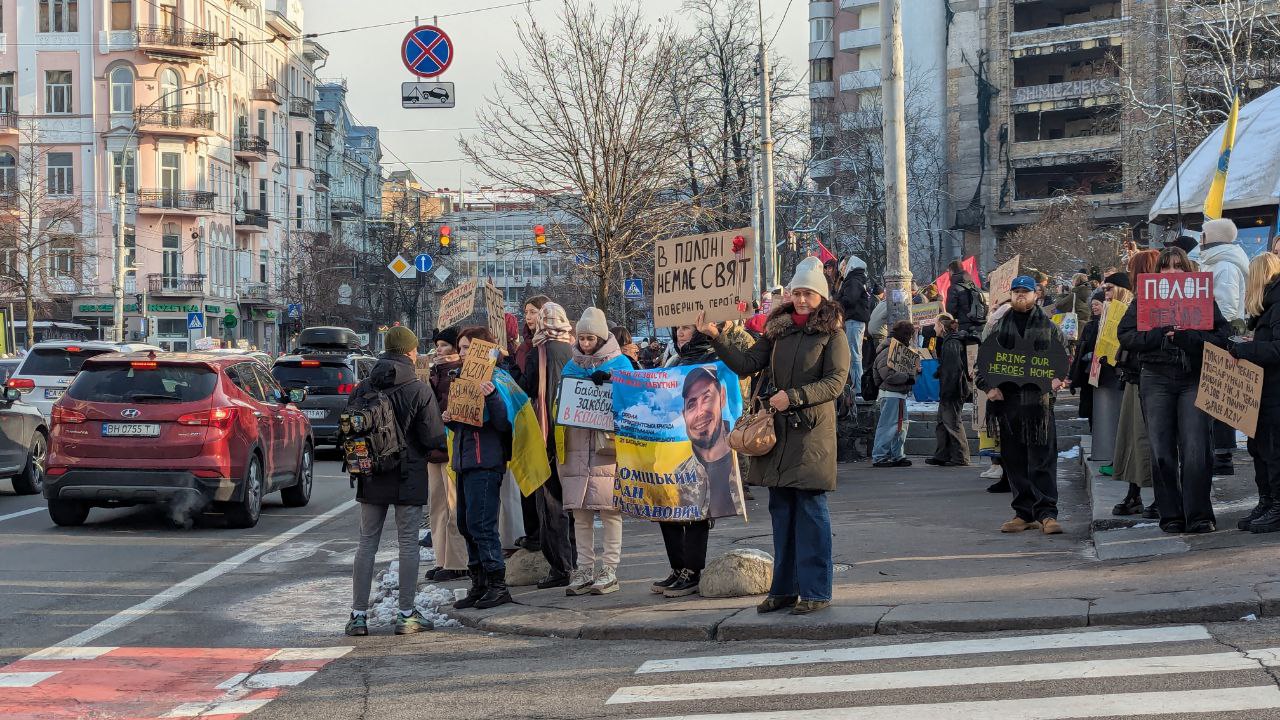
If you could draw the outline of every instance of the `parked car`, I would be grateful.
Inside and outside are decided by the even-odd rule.
[[[101,341],[77,341],[58,340],[37,343],[22,360],[21,364],[7,381],[8,386],[16,388],[22,393],[25,402],[35,407],[48,419],[54,404],[63,394],[88,358],[113,352],[162,351],[160,347],[138,343],[116,343]]]
[[[227,349],[202,350],[197,352],[207,353],[217,355],[229,355],[252,358],[261,363],[269,371],[274,361],[268,353],[258,351],[227,348]]]
[[[51,440],[43,490],[54,523],[65,526],[82,525],[91,508],[167,502],[178,516],[199,512],[221,513],[232,527],[252,527],[258,522],[263,496],[278,490],[286,507],[304,506],[309,502],[313,481],[314,444],[309,423],[295,405],[305,400],[306,392],[300,389],[285,393],[258,361],[241,356],[161,353],[111,353],[89,359],[53,409]]]
[[[272,375],[283,388],[306,388],[308,398],[298,406],[310,421],[316,443],[320,445],[336,445],[338,438],[338,423],[341,412],[347,405],[348,397],[359,382],[369,375],[376,361],[373,357],[357,353],[335,352],[310,352],[305,354],[287,355],[277,359],[271,370]]]
[[[0,477],[10,477],[14,492],[20,495],[36,494],[41,492],[47,455],[49,431],[44,417],[39,410],[23,401],[19,389],[5,386],[0,397]]]

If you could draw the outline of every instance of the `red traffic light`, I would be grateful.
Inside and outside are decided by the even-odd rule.
[[[533,231],[535,235],[544,235],[545,231],[544,226],[539,224],[534,226]]]
[[[447,236],[451,234],[451,228],[447,225],[443,225],[440,227],[439,234],[442,236]]]

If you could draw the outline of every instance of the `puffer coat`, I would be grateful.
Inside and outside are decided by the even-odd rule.
[[[768,371],[761,381],[774,391],[785,391],[790,401],[789,410],[775,415],[776,445],[770,453],[754,459],[750,465],[750,484],[767,487],[780,487],[816,491],[833,491],[836,487],[837,436],[835,402],[845,386],[850,368],[851,358],[840,309],[836,302],[825,302],[808,317],[804,327],[797,327],[792,318],[794,305],[786,302],[772,312],[766,325],[765,335],[748,350],[739,350],[721,336],[712,341],[721,360],[737,374],[746,375]],[[767,389],[762,395],[765,400],[772,392]]]
[[[563,494],[564,509],[612,510],[616,468],[616,458],[612,439],[599,431],[583,428],[561,426],[556,429],[564,435],[564,457],[558,458],[558,472]],[[616,340],[611,334],[604,345],[593,355],[585,355],[574,345],[572,360],[563,367],[562,377],[588,378],[596,371],[632,370],[632,365],[622,353]]]

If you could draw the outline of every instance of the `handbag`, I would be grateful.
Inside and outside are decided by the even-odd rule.
[[[772,451],[777,441],[774,417],[776,410],[762,402],[759,391],[767,384],[762,381],[757,384],[756,392],[752,399],[752,408],[749,414],[740,419],[728,436],[728,443],[731,449],[741,454],[751,457],[757,457],[765,455]]]

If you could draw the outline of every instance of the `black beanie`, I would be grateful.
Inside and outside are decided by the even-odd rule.
[[[460,331],[457,326],[452,326],[444,329],[436,330],[433,336],[433,342],[439,341],[443,341],[457,349]]]
[[[1104,283],[1123,288],[1132,291],[1130,279],[1127,272],[1117,272],[1104,278]]]

